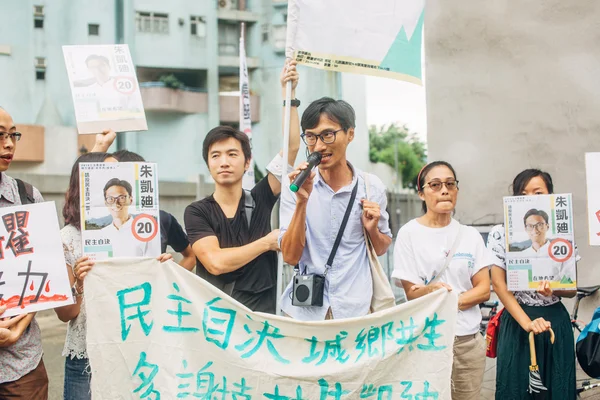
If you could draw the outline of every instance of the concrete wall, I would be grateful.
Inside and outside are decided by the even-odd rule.
[[[600,3],[589,0],[567,3],[555,0],[514,4],[505,0],[491,2],[433,0],[428,2],[425,26],[429,159],[445,159],[455,165],[461,184],[457,216],[465,223],[502,223],[502,196],[510,194],[508,188],[515,175],[525,168],[538,167],[552,173],[556,192],[572,192],[574,197],[576,238],[582,258],[578,268],[578,282],[581,287],[600,283],[600,248],[591,248],[587,243],[586,201],[584,155],[585,151],[600,151],[599,133],[600,129],[600,93],[598,40],[600,36]],[[587,318],[600,301],[599,296],[581,303],[586,312],[581,317]]]

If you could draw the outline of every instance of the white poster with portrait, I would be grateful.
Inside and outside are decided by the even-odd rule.
[[[541,281],[549,281],[552,289],[576,289],[576,256],[574,240],[572,200],[572,194],[553,194],[548,195],[505,197],[504,203],[506,238],[506,254],[507,282],[509,290],[537,290]]]
[[[81,225],[83,249],[83,254],[97,260],[118,257],[158,257],[161,252],[159,222],[159,202],[157,165],[153,163],[125,162],[123,163],[81,163],[79,168],[80,176]]]
[[[147,124],[136,72],[128,46],[124,44],[107,45],[62,46],[73,99],[78,132],[82,134],[99,133],[106,129],[111,129],[118,132],[147,130]]]

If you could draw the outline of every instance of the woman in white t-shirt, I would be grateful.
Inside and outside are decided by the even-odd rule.
[[[458,311],[452,375],[452,398],[462,400],[479,399],[485,366],[485,340],[479,332],[481,313],[478,305],[490,298],[490,281],[488,267],[494,262],[493,255],[487,250],[480,234],[473,228],[462,225],[452,217],[456,204],[458,192],[458,181],[453,167],[447,162],[437,161],[426,165],[419,174],[417,182],[419,196],[423,201],[424,215],[405,224],[399,231],[394,249],[394,270],[392,277],[404,288],[408,301],[418,298],[441,288],[458,292]],[[447,257],[451,257],[448,267],[444,269]],[[455,251],[450,255],[453,246]]]

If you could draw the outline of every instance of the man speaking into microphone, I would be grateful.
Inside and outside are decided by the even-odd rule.
[[[307,161],[290,174],[290,187],[282,188],[280,212],[281,217],[280,246],[285,262],[295,266],[295,275],[282,295],[282,310],[288,315],[299,320],[312,320],[337,319],[363,316],[369,313],[372,294],[372,281],[363,227],[369,236],[378,255],[384,255],[392,241],[386,209],[386,190],[381,180],[374,175],[363,172],[352,166],[346,156],[346,151],[355,134],[355,112],[347,102],[324,97],[308,105],[301,119],[302,138],[311,154]],[[367,200],[367,183],[369,187],[369,199]],[[311,172],[313,166],[318,166]]]

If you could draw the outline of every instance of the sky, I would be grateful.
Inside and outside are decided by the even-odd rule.
[[[406,82],[378,77],[368,76],[366,78],[367,104],[367,121],[369,125],[381,125],[395,122],[408,125],[409,131],[418,133],[422,140],[426,142],[426,137],[427,123],[426,118],[425,87]]]

